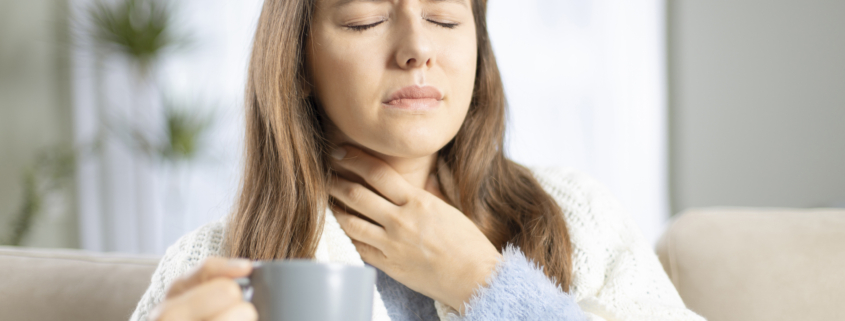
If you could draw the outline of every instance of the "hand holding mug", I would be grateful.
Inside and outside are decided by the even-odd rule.
[[[257,320],[257,312],[252,303],[243,301],[241,288],[233,279],[249,275],[253,269],[250,261],[241,259],[228,259],[217,257],[210,257],[193,270],[172,283],[167,292],[165,299],[152,311],[149,319],[158,321],[177,320],[210,320],[214,321],[235,320]]]

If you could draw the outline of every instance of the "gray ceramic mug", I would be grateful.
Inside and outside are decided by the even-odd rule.
[[[235,280],[242,287],[245,300],[250,301],[255,305],[260,321],[298,321],[302,320],[317,321],[371,321],[376,274],[375,268],[367,266],[355,266],[336,263],[322,263],[310,260],[295,259],[261,262],[254,262],[252,274],[247,278],[240,278]]]

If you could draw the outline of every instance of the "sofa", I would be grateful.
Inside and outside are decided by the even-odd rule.
[[[845,210],[812,209],[703,208],[685,211],[675,217],[657,245],[656,252],[667,273],[689,308],[712,321],[761,320],[845,320]],[[74,250],[53,250],[0,247],[0,320],[127,320],[147,286],[158,261],[157,257],[96,253]]]
[[[134,255],[98,253],[75,250],[39,249],[31,249],[8,247],[0,247],[0,320],[7,321],[25,320],[29,321],[50,320],[128,320],[141,296],[148,286],[159,259],[155,257]]]
[[[720,208],[689,209],[674,218],[657,245],[656,251],[663,266],[688,308],[713,321],[756,320],[845,320],[845,209],[800,209]]]

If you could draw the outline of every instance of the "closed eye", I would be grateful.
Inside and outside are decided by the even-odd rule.
[[[382,20],[371,24],[363,25],[350,25],[345,27],[349,29],[355,31],[359,31],[361,32],[374,27],[382,23],[386,22],[386,20]],[[448,29],[452,29],[459,25],[459,23],[446,23],[440,22],[433,20],[427,19],[427,21],[432,23],[438,26],[443,27]]]
[[[428,19],[425,19],[428,21],[434,24],[445,28],[452,29],[459,25],[459,23],[445,23],[432,20]]]
[[[375,23],[370,24],[366,25],[351,25],[345,27],[347,28],[354,31],[363,31],[374,27],[386,21],[387,20],[382,20]]]

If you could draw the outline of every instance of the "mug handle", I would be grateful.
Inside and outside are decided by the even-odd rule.
[[[244,301],[251,302],[252,297],[254,290],[250,280],[248,277],[242,277],[234,279],[234,280],[240,287],[242,291],[242,300]]]
[[[254,289],[251,283],[251,279],[250,278],[252,274],[248,275],[250,276],[233,279],[240,287],[242,291],[242,297],[243,301],[251,302],[254,291]],[[261,262],[253,262],[253,271],[261,266]]]

